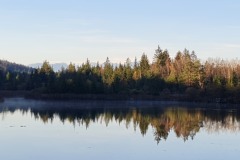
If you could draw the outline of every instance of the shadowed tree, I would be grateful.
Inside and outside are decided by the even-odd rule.
[[[103,73],[103,82],[106,86],[105,90],[107,91],[105,92],[111,92],[111,86],[113,82],[114,78],[113,73],[113,67],[111,63],[110,62],[110,61],[108,57],[107,58],[104,64]]]
[[[140,64],[140,68],[141,74],[140,72],[140,77],[145,77],[149,76],[149,72],[150,66],[148,58],[146,54],[144,52],[141,57]]]

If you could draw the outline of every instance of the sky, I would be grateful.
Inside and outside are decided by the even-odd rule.
[[[181,52],[185,48],[191,51],[194,50],[199,58],[204,60],[210,57],[215,58],[231,59],[240,58],[240,0],[203,0],[199,1],[193,0],[100,0],[0,0],[0,59],[6,60],[27,65],[29,64],[43,62],[45,59],[52,63],[60,62],[71,63],[83,63],[88,59],[92,62],[104,62],[108,56],[112,63],[124,62],[128,57],[133,61],[136,56],[139,60],[143,52],[147,54],[151,62],[158,44],[162,49],[167,49],[173,59],[179,49]]]

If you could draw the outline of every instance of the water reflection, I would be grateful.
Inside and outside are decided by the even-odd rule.
[[[225,131],[238,132],[240,128],[240,109],[237,107],[223,106],[200,106],[165,104],[159,104],[149,105],[145,104],[141,105],[137,104],[107,102],[107,106],[105,102],[77,103],[69,103],[67,102],[63,103],[31,101],[20,99],[16,99],[12,100],[8,100],[0,105],[0,116],[4,118],[4,115],[9,113],[14,114],[14,112],[19,111],[24,115],[30,112],[33,117],[37,120],[39,119],[44,123],[52,123],[54,119],[59,119],[64,123],[67,121],[74,125],[75,127],[84,125],[87,129],[93,123],[98,122],[105,123],[106,126],[113,121],[120,123],[124,123],[127,129],[132,122],[136,131],[138,128],[143,136],[148,132],[150,127],[154,129],[154,140],[158,143],[162,140],[167,140],[170,131],[174,131],[177,137],[181,138],[185,141],[189,139],[193,139],[202,128],[209,132],[221,132]]]

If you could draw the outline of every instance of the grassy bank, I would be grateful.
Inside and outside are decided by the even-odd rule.
[[[48,100],[100,100],[104,101],[119,100],[135,100],[156,101],[171,101],[190,102],[194,102],[215,103],[229,103],[240,104],[240,99],[226,98],[220,98],[201,96],[202,95],[195,96],[187,94],[169,94],[163,93],[159,95],[147,95],[121,94],[67,94],[69,93],[63,94],[42,94],[34,93],[28,92],[30,93],[25,94],[25,98],[31,99]]]
[[[77,100],[100,100],[104,101],[119,100],[136,100],[157,101],[173,101],[190,102],[194,102],[215,103],[223,103],[240,104],[240,99],[237,97],[230,97],[230,96],[223,98],[201,94],[191,93],[192,94],[187,93],[177,94],[167,93],[163,92],[158,95],[136,94],[74,94],[68,93],[60,94],[56,93],[52,94],[41,93],[30,91],[7,91],[3,90],[5,91],[0,91],[0,101],[4,99],[2,98],[15,97],[23,97],[28,99],[47,100],[62,100],[66,101]]]

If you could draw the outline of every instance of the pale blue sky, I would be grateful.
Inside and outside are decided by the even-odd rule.
[[[4,59],[15,62],[25,64],[40,62],[47,60],[51,62],[66,62],[83,63],[88,58],[93,62],[105,62],[107,55],[112,62],[124,62],[128,56],[133,61],[135,56],[139,59],[144,51],[151,61],[158,43],[162,49],[167,48],[173,58],[177,51],[185,48],[195,51],[200,59],[206,59],[209,57],[218,57],[226,59],[240,58],[240,1],[236,0],[203,0],[199,1],[189,0],[123,0],[119,1],[109,0],[0,0],[0,59]]]

